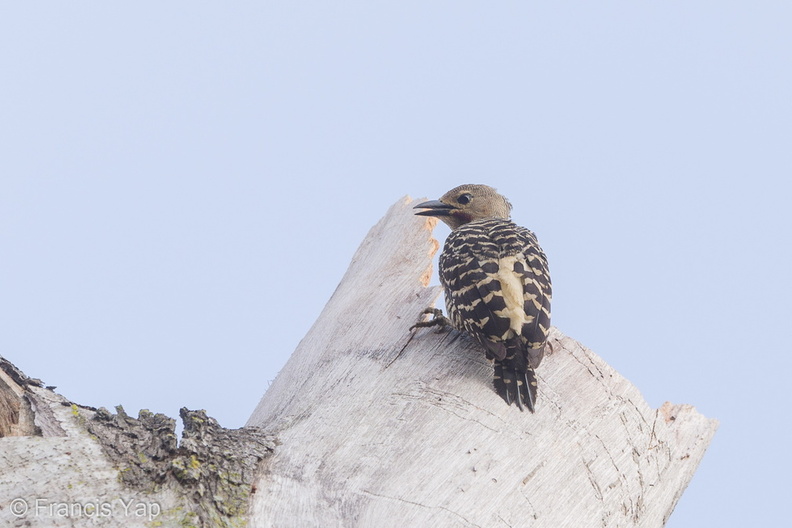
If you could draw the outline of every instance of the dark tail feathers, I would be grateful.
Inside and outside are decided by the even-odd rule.
[[[515,401],[522,412],[526,406],[531,413],[535,412],[535,405],[537,393],[537,382],[534,369],[526,365],[524,370],[505,364],[497,359],[494,365],[494,384],[496,392],[510,405]]]

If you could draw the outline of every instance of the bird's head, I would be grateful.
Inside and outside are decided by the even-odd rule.
[[[511,205],[505,197],[497,193],[495,189],[486,185],[474,184],[465,184],[457,187],[447,192],[438,200],[429,201],[418,204],[415,209],[425,209],[414,214],[424,216],[433,216],[438,218],[454,229],[473,221],[492,218],[510,219]]]

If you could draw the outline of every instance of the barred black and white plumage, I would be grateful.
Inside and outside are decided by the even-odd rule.
[[[509,221],[511,206],[507,200],[490,187],[482,185],[463,185],[448,192],[438,201],[424,202],[416,207],[427,209],[416,214],[438,217],[452,228],[439,259],[440,281],[444,289],[448,316],[453,326],[468,333],[486,349],[487,357],[494,360],[494,383],[496,391],[510,404],[515,401],[521,410],[525,405],[532,413],[535,408],[537,385],[535,371],[544,355],[550,323],[551,284],[546,257],[532,232]]]

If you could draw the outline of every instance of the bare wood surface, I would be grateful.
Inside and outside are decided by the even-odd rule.
[[[718,424],[700,415],[691,406],[666,404],[659,409],[649,408],[637,389],[594,353],[554,329],[551,339],[553,350],[538,370],[539,397],[535,416],[508,406],[493,392],[491,368],[477,345],[455,331],[439,334],[428,328],[409,333],[408,328],[440,292],[426,286],[431,276],[431,258],[439,244],[430,236],[435,221],[412,216],[412,200],[406,199],[394,205],[363,242],[332,299],[256,408],[249,422],[276,434],[280,443],[259,480],[252,505],[254,526],[378,526],[413,526],[662,527],[693,474]]]

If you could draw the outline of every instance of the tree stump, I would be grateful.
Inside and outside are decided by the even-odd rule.
[[[429,287],[432,258],[439,245],[430,235],[436,220],[412,215],[414,202],[407,198],[396,203],[365,238],[332,298],[260,402],[245,428],[229,432],[199,411],[182,411],[186,431],[177,445],[172,419],[143,411],[138,418],[73,404],[6,363],[0,363],[0,448],[0,520],[10,526],[74,526],[87,516],[95,526],[177,526],[330,527],[477,526],[564,527],[663,527],[699,463],[718,425],[688,405],[665,404],[659,409],[649,408],[637,389],[590,350],[553,328],[552,349],[537,371],[540,386],[535,415],[507,405],[492,389],[492,368],[479,346],[457,331],[408,330],[440,294],[439,287]]]

